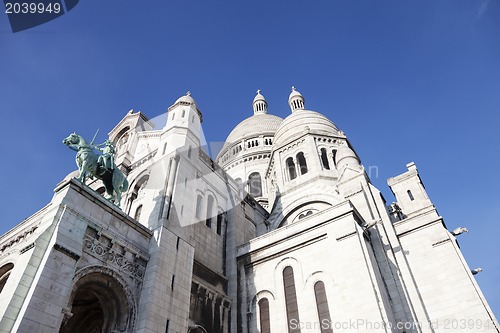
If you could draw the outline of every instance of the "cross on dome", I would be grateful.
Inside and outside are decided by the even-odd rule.
[[[191,96],[191,92],[189,91],[187,91],[186,96]]]

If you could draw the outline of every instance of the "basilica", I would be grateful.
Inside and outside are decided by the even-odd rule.
[[[80,139],[66,143],[77,145],[80,170],[67,175],[56,187],[49,203],[0,238],[0,332],[41,332],[84,333],[110,332],[173,333],[252,333],[415,332],[430,333],[453,332],[500,332],[500,328],[459,248],[456,237],[465,229],[449,230],[427,194],[416,165],[408,162],[405,172],[386,181],[395,196],[388,203],[370,180],[346,134],[320,112],[308,110],[303,95],[293,87],[287,102],[291,113],[284,119],[269,113],[265,97],[258,91],[246,117],[231,131],[217,157],[213,159],[200,144],[203,114],[190,94],[180,97],[168,108],[167,121],[158,128],[141,112],[129,111],[109,133],[107,168],[111,171],[109,178],[85,177],[85,171],[92,172],[90,165],[93,146]]]

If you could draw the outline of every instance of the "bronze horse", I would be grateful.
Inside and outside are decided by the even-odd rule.
[[[94,150],[94,146],[90,145],[79,135],[75,133],[73,133],[63,140],[63,143],[73,150],[77,151],[76,158],[76,163],[79,169],[79,176],[76,178],[85,184],[87,173],[96,178],[102,180],[105,188],[106,194],[105,198],[119,206],[121,199],[121,193],[127,191],[129,185],[127,180],[123,173],[117,168],[109,169],[99,163],[98,164],[99,156]]]

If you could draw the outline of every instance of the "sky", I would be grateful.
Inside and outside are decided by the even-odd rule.
[[[223,142],[233,127],[253,113],[251,105],[256,90],[261,89],[269,105],[268,112],[285,118],[290,112],[287,101],[292,84],[305,96],[306,108],[323,113],[344,131],[370,174],[373,184],[381,190],[388,203],[395,201],[385,180],[406,171],[407,162],[415,161],[430,198],[450,230],[460,226],[470,229],[458,238],[463,254],[471,268],[483,267],[476,278],[495,314],[500,317],[500,243],[498,236],[500,199],[498,170],[500,165],[500,0],[348,1],[344,0],[204,1],[160,1],[86,0],[59,18],[29,30],[12,33],[6,14],[0,13],[0,104],[1,120],[0,141],[4,148],[0,165],[3,193],[0,202],[0,234],[4,233],[48,203],[58,182],[75,169],[74,153],[61,143],[73,130],[89,139],[100,129],[96,142],[103,142],[108,132],[132,109],[142,112],[151,118],[161,115],[180,96],[190,90],[203,115],[203,129],[208,142]]]

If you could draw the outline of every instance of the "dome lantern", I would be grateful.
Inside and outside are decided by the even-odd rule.
[[[292,91],[289,97],[289,98],[288,102],[292,112],[296,111],[297,110],[303,110],[305,105],[304,103],[305,101],[303,96],[296,90],[294,86],[292,86]]]
[[[255,116],[257,114],[266,114],[267,112],[267,103],[264,97],[260,92],[260,89],[259,89],[254,99],[252,104]]]

